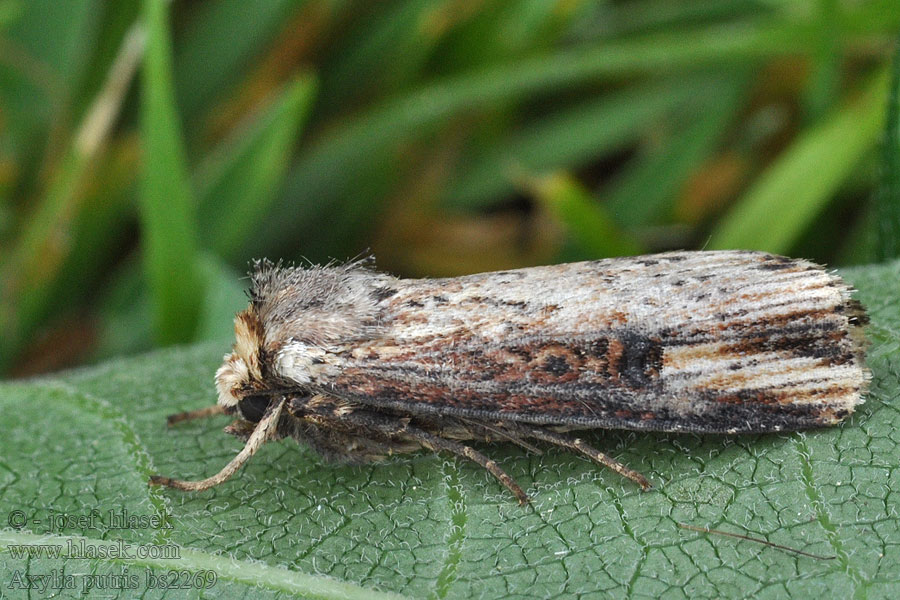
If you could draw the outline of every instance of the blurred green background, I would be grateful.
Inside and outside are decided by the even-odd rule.
[[[319,262],[373,252],[380,268],[401,276],[438,276],[681,248],[752,248],[799,256],[838,266],[894,258],[900,241],[900,160],[898,154],[896,34],[900,29],[900,3],[895,0],[640,0],[626,1],[548,0],[254,0],[0,0],[0,374],[7,377],[38,373],[169,344],[231,338],[231,314],[243,304],[241,277],[254,256]]]

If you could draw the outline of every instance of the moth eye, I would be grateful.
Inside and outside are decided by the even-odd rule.
[[[239,402],[239,408],[242,415],[247,421],[258,422],[262,419],[264,413],[271,399],[271,395],[256,394],[258,395],[249,395],[242,398]]]

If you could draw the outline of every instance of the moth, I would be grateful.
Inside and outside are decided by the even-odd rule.
[[[842,278],[809,261],[750,251],[679,252],[511,270],[440,279],[401,279],[373,270],[365,261],[304,267],[255,262],[251,273],[250,306],[235,317],[236,342],[215,375],[218,405],[169,417],[170,423],[224,412],[237,418],[226,430],[246,445],[218,474],[198,482],[154,476],[150,483],[196,492],[223,483],[268,440],[295,437],[332,462],[367,463],[423,448],[461,456],[484,467],[525,504],[528,495],[501,467],[468,442],[512,442],[532,451],[540,443],[567,448],[615,471],[648,489],[648,479],[586,443],[577,432],[597,429],[734,434],[786,431],[833,425],[847,418],[862,401],[869,374],[864,362],[865,311]]]

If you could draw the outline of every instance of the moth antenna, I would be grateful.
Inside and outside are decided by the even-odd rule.
[[[527,435],[552,444],[573,450],[635,482],[645,491],[652,488],[652,484],[640,473],[631,469],[589,445],[579,438],[571,439],[566,436],[545,429],[528,427],[524,429]]]
[[[243,449],[216,475],[200,481],[183,481],[157,475],[151,476],[149,485],[161,485],[185,491],[202,491],[218,485],[226,481],[267,441],[275,436],[285,399],[283,397],[276,402],[271,402]]]
[[[224,407],[217,404],[195,410],[172,414],[167,417],[167,425],[171,426],[184,421],[199,419],[217,415],[224,414]]]

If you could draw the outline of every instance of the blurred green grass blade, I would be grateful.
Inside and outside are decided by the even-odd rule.
[[[98,302],[98,313],[100,321],[96,343],[92,349],[92,360],[99,360],[116,356],[123,356],[149,350],[153,347],[152,310],[151,299],[147,289],[147,281],[143,275],[141,262],[129,257],[111,274]]]
[[[711,154],[728,124],[743,107],[742,99],[751,79],[746,69],[737,68],[730,75],[717,77],[705,85],[696,87],[695,102],[684,112],[687,123],[675,128],[671,135],[674,141],[663,145],[662,151],[638,157],[610,184],[611,190],[606,200],[607,207],[618,223],[627,228],[641,227],[662,221],[671,215],[672,206],[679,189],[704,160]]]
[[[882,152],[882,172],[880,185],[876,197],[877,236],[875,245],[876,257],[881,260],[897,258],[900,254],[900,40],[896,44],[892,68],[885,131]]]
[[[93,32],[93,37],[89,56],[87,60],[89,67],[86,71],[83,81],[76,92],[73,102],[73,114],[80,114],[94,99],[101,87],[119,48],[128,31],[139,18],[142,0],[117,0],[113,2],[105,2],[96,8],[99,14],[97,30]]]
[[[3,0],[0,4],[0,28],[5,28],[11,23],[19,19],[24,9],[24,3],[28,0]]]
[[[565,27],[577,13],[578,6],[562,6],[558,3],[544,0],[508,0],[492,3],[491,9],[468,14],[464,11],[454,11],[446,6],[442,9],[444,21],[451,21],[452,27],[435,56],[435,62],[450,70],[458,70],[508,60],[514,57],[536,53],[542,49],[548,49],[552,43],[559,41],[565,32]]]
[[[20,5],[24,8],[6,28],[3,36],[29,54],[30,58],[51,70],[56,77],[68,84],[78,80],[87,64],[86,60],[93,41],[92,34],[97,26],[98,0],[70,0],[63,2],[55,0],[28,0]]]
[[[235,258],[246,240],[258,227],[276,196],[291,156],[295,141],[299,136],[315,94],[316,82],[312,75],[301,75],[285,87],[267,107],[263,108],[250,125],[241,128],[197,170],[197,186],[200,203],[200,216],[205,246],[226,257]]]
[[[696,78],[688,81],[676,82],[667,80],[649,85],[631,87],[554,113],[496,142],[485,153],[471,157],[467,167],[462,167],[453,187],[448,191],[446,203],[455,208],[471,208],[514,192],[514,177],[518,172],[537,173],[563,168],[576,168],[589,161],[633,142],[638,135],[660,119],[663,114],[689,99],[696,91]]]
[[[815,217],[831,199],[863,155],[875,146],[883,127],[885,115],[885,99],[888,89],[887,71],[875,76],[858,97],[820,125],[806,131],[758,178],[756,182],[713,230],[708,249],[738,248],[762,250],[787,254]]]
[[[194,204],[178,117],[175,106],[170,42],[167,13],[169,3],[165,0],[144,0],[143,14],[147,37],[147,45],[142,75],[141,130],[144,146],[142,182],[139,196],[144,267],[153,298],[155,335],[158,342],[168,344],[190,340],[196,327],[199,307],[203,294],[203,280],[197,263],[198,249]]]
[[[288,18],[289,14],[305,4],[305,0],[213,0],[197,5],[178,44],[175,60],[176,85],[178,104],[186,122],[190,122],[222,91],[239,79],[254,57],[259,55]]]
[[[18,4],[18,10],[14,9],[13,20],[5,25],[0,45],[0,111],[3,151],[13,156],[19,173],[16,184],[22,188],[45,188],[46,169],[49,164],[59,162],[65,150],[65,143],[58,146],[51,144],[52,135],[64,136],[70,126],[73,90],[77,90],[89,64],[87,59],[98,23],[97,0],[74,0],[67,2],[52,0],[30,0]]]
[[[222,261],[220,257],[203,251],[200,262],[206,284],[207,292],[200,308],[196,341],[223,341],[226,348],[234,341],[234,317],[237,312],[246,308],[248,301],[244,285],[243,274],[235,271]]]
[[[595,3],[597,13],[596,20],[601,22],[616,35],[645,31],[670,29],[707,23],[745,16],[751,14],[756,17],[765,16],[771,17],[777,8],[777,3],[762,0],[633,0],[626,3]]]
[[[440,39],[441,32],[427,26],[429,16],[447,5],[444,0],[403,0],[374,13],[357,27],[346,33],[342,44],[336,47],[321,70],[321,88],[319,108],[323,115],[346,111],[353,101],[373,94],[388,95],[410,80],[425,64],[434,46]]]
[[[59,281],[72,276],[64,270],[81,240],[76,236],[86,185],[100,147],[106,140],[143,51],[143,37],[135,30],[121,41],[121,46],[102,90],[85,116],[59,163],[52,170],[48,187],[39,199],[10,252],[0,260],[0,327],[4,333],[0,338],[0,369],[8,365],[24,341],[50,313],[55,303],[59,304]]]
[[[547,47],[561,38],[566,28],[577,15],[578,3],[566,6],[544,0],[520,0],[515,3],[507,3],[509,8],[504,20],[497,24],[495,38],[502,43],[504,52],[508,55],[516,55],[533,51],[537,48]]]
[[[91,169],[90,175],[103,183],[102,187],[90,186],[81,202],[71,235],[72,247],[49,293],[58,309],[70,309],[74,303],[93,298],[96,294],[95,283],[105,280],[110,266],[117,261],[117,252],[128,237],[127,232],[135,222],[135,174],[140,164],[139,148],[135,135],[111,146],[100,158],[96,167]]]
[[[806,123],[815,123],[825,115],[837,97],[840,83],[842,55],[838,37],[838,22],[842,7],[839,0],[817,0],[816,12],[820,26],[819,41],[812,57],[811,72],[804,99]]]
[[[566,173],[557,173],[532,180],[529,185],[539,205],[551,215],[570,235],[584,259],[618,256],[627,256],[640,254],[645,250],[619,228],[609,214],[590,192],[576,180]]]
[[[110,278],[111,282],[104,291],[99,311],[100,323],[98,339],[90,357],[93,361],[145,352],[153,348],[152,311],[146,280],[141,273],[141,264],[129,261],[122,264],[120,269]],[[195,341],[220,341],[224,350],[234,340],[233,319],[236,312],[246,307],[247,299],[240,274],[234,271],[217,256],[201,251],[198,258],[199,271],[202,275],[206,291],[198,310],[198,321],[195,337]]]
[[[77,190],[83,166],[82,158],[72,150],[61,162],[48,191],[26,224],[24,230],[9,255],[3,258],[0,273],[0,344],[0,371],[7,369],[25,341],[45,315],[49,299],[48,293],[68,252],[67,240],[71,222],[77,210]]]
[[[290,172],[283,196],[273,208],[262,235],[271,245],[293,238],[305,227],[321,228],[327,214],[339,213],[353,220],[361,219],[364,212],[371,211],[372,196],[364,196],[354,189],[361,181],[348,172],[371,173],[370,161],[383,161],[402,142],[421,136],[428,128],[460,111],[485,108],[542,93],[558,93],[582,83],[657,71],[690,70],[709,64],[745,64],[760,59],[813,50],[817,38],[813,24],[799,23],[765,22],[736,31],[732,28],[710,28],[608,42],[558,51],[550,54],[483,68],[447,78],[377,106],[328,130],[311,143]],[[900,24],[900,3],[883,5],[879,1],[877,13],[869,10],[868,5],[844,17],[841,37],[878,33]]]

